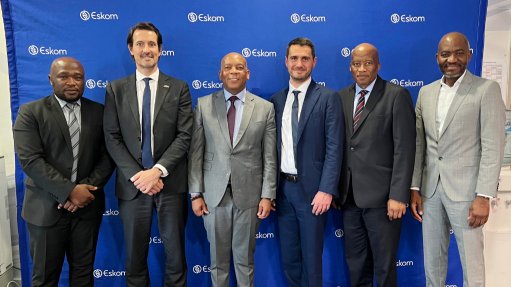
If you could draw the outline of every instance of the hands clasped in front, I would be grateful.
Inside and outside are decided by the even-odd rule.
[[[162,190],[163,186],[163,182],[161,179],[162,171],[154,166],[153,168],[146,170],[141,171],[137,173],[130,179],[133,183],[135,187],[143,193],[151,196],[157,194]]]
[[[91,202],[96,198],[91,191],[97,190],[96,186],[85,184],[77,184],[74,188],[69,195],[68,200],[63,204],[60,203],[57,208],[60,209],[65,209],[72,213],[76,212],[79,208],[83,208],[87,206]]]

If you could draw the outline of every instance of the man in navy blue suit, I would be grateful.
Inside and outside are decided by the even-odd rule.
[[[317,62],[313,43],[308,38],[296,38],[288,44],[285,61],[290,77],[288,87],[273,95],[271,100],[275,108],[276,118],[278,154],[280,173],[277,197],[277,208],[282,261],[285,275],[289,286],[322,286],[322,265],[323,235],[328,211],[332,202],[332,198],[338,196],[338,183],[342,159],[344,129],[343,114],[339,97],[332,91],[314,82],[311,77],[311,73]]]

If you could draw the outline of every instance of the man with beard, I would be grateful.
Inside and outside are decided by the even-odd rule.
[[[323,235],[328,211],[333,197],[338,195],[338,183],[342,158],[344,128],[342,106],[336,93],[314,82],[310,76],[317,60],[313,43],[308,38],[297,38],[288,43],[285,61],[290,77],[288,87],[273,95],[271,100],[275,108],[277,133],[278,167],[280,171],[277,198],[277,209],[282,262],[286,279],[289,286],[322,286],[322,265]]]
[[[222,58],[219,75],[225,89],[199,99],[194,115],[194,125],[189,163],[189,183],[192,196],[192,209],[197,216],[203,216],[205,226],[210,244],[211,264],[211,277],[213,286],[224,287],[229,286],[229,276],[231,252],[236,276],[237,286],[246,287],[254,285],[254,253],[256,245],[256,234],[260,220],[269,216],[271,209],[271,200],[275,199],[276,183],[276,150],[275,139],[276,135],[273,104],[247,91],[246,82],[250,76],[245,58],[237,53],[230,53]]]
[[[123,221],[126,250],[126,285],[139,287],[150,286],[147,262],[148,248],[153,209],[157,211],[159,230],[165,250],[165,286],[186,286],[186,263],[184,249],[184,230],[187,211],[187,163],[186,158],[191,137],[192,121],[191,98],[188,86],[185,82],[166,75],[158,69],[158,62],[162,48],[162,37],[158,29],[151,23],[142,22],[135,25],[129,32],[127,40],[128,48],[136,64],[136,72],[128,77],[114,81],[107,86],[104,119],[104,129],[107,148],[117,167],[116,194],[119,200],[120,215]]]
[[[449,227],[453,229],[459,251],[463,272],[463,286],[481,286],[485,285],[482,228],[488,219],[490,205],[489,199],[495,197],[503,154],[504,142],[505,107],[503,103],[499,86],[496,82],[480,78],[471,74],[466,68],[472,56],[467,38],[462,33],[452,32],[441,37],[436,56],[438,64],[443,75],[441,79],[421,88],[416,106],[416,153],[411,195],[411,209],[414,217],[422,223],[423,233],[426,286],[445,286],[447,267],[447,254],[449,243]]]
[[[103,187],[109,179],[114,167],[106,151],[102,129],[102,122],[103,106],[83,97],[85,76],[83,66],[75,58],[65,57],[53,61],[48,77],[54,93],[47,97],[21,106],[13,129],[15,148],[21,165],[26,175],[25,192],[22,215],[27,224],[30,243],[30,251],[33,261],[32,279],[31,286],[57,286],[65,256],[69,264],[69,286],[94,286],[93,267],[100,224],[105,206]]]

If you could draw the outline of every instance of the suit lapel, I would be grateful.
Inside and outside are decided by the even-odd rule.
[[[87,144],[87,139],[89,139],[90,127],[89,123],[93,123],[92,122],[96,116],[88,112],[88,104],[90,103],[86,102],[82,97],[81,102],[80,113],[81,121],[80,128],[79,147],[79,151],[78,160],[80,160],[82,156],[84,148]]]
[[[434,107],[431,111],[432,115],[430,115],[431,123],[430,122],[433,131],[434,130],[435,139],[439,139],[439,128],[437,122],[438,102],[441,85],[441,81],[438,81],[433,88],[434,90],[434,97],[433,95],[432,100],[433,102],[428,106]]]
[[[355,85],[351,85],[353,86],[349,89],[347,96],[347,100],[343,102],[347,104],[344,106],[345,110],[344,112],[347,120],[346,121],[347,128],[349,132],[349,135],[353,135],[354,131],[353,130],[353,114],[354,104],[355,94],[356,88],[355,90]]]
[[[222,89],[221,91],[215,92],[212,97],[213,97],[213,104],[214,104],[218,122],[219,122],[220,130],[226,142],[230,145],[231,145],[230,140],[227,121],[227,115],[225,99],[224,94]]]
[[[313,110],[313,109],[321,94],[318,90],[315,82],[311,81],[306,93],[304,100],[302,109],[300,114],[298,126],[298,140],[300,139],[306,124]]]
[[[164,103],[170,89],[170,78],[169,78],[164,74],[160,72],[159,79],[157,85],[157,89],[155,102],[154,113],[153,119],[155,120],[163,104]]]
[[[240,125],[236,139],[234,139],[233,148],[238,144],[245,132],[249,124],[252,114],[255,105],[253,101],[254,101],[252,94],[247,91],[245,95],[245,100],[243,108],[242,118],[240,124]]]
[[[461,104],[465,99],[471,87],[472,79],[471,73],[467,72],[458,89],[450,106],[444,122],[442,130],[440,131],[439,138],[442,136],[449,125],[452,121],[454,116],[459,108]]]
[[[51,113],[65,140],[68,151],[72,154],[71,140],[69,132],[69,128],[66,121],[62,108],[60,106],[59,102],[56,100],[54,95],[51,95],[48,99],[47,103],[50,109]]]
[[[138,103],[137,94],[136,75],[134,74],[127,79],[127,83],[124,87],[124,94],[127,98],[127,102],[128,102],[135,122],[138,129],[137,133],[141,134],[140,120]]]
[[[364,122],[375,106],[380,100],[383,95],[384,91],[384,81],[378,76],[376,80],[375,84],[365,105],[360,119],[359,122],[357,129],[353,131],[353,135],[356,134],[359,129],[363,126]]]

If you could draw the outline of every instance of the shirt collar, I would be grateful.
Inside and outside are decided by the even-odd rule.
[[[227,102],[231,96],[235,96],[244,103],[245,99],[246,92],[246,88],[242,90],[242,91],[235,95],[233,95],[230,93],[225,89],[224,88],[224,93],[225,101]]]
[[[307,90],[311,83],[312,79],[312,77],[309,77],[306,81],[302,83],[299,87],[295,88],[292,85],[290,81],[289,84],[289,92],[291,92],[295,90],[298,90],[305,95],[306,95]]]
[[[68,102],[65,101],[61,99],[54,94],[54,95],[58,102],[61,108],[65,108],[64,107]],[[76,100],[78,101],[72,102],[78,104],[78,106],[81,106],[81,101],[80,99]]]
[[[372,83],[368,85],[365,89],[363,89],[357,84],[356,83],[355,92],[356,92],[355,95],[358,95],[360,91],[364,90],[368,91],[367,95],[368,93],[369,95],[374,87],[375,83],[377,79],[376,77],[376,79],[372,81]]]
[[[157,70],[152,74],[148,76],[143,75],[142,73],[137,70],[136,71],[136,81],[143,81],[143,79],[148,78],[148,77],[157,82],[159,77],[159,69],[155,69]]]
[[[451,89],[458,88],[462,81],[463,81],[464,77],[466,74],[466,68],[464,72],[464,73],[458,78],[452,87],[451,87],[446,84],[445,83],[445,76],[442,76],[441,83],[441,87],[447,88]]]

